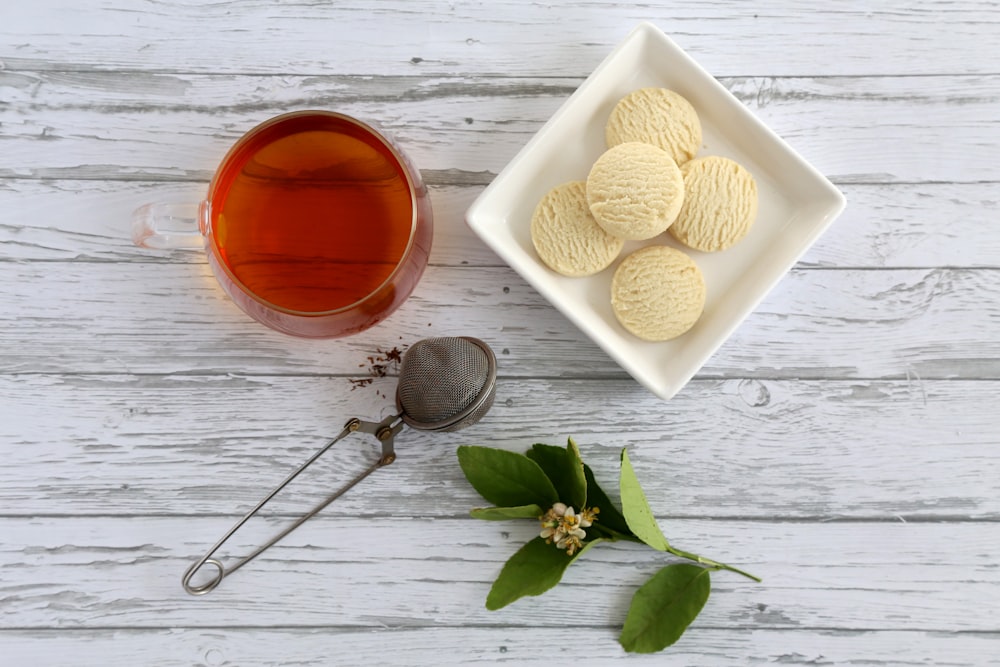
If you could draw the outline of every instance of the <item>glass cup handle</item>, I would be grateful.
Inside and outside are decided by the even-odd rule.
[[[207,201],[196,204],[188,203],[153,203],[142,206],[133,212],[131,230],[133,241],[137,246],[154,249],[203,249],[208,217]]]

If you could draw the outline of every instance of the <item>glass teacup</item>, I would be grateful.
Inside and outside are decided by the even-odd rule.
[[[342,114],[325,111],[297,111],[273,118],[248,131],[228,152],[211,181],[206,198],[197,207],[197,230],[191,222],[192,205],[152,204],[140,208],[133,214],[133,239],[137,245],[153,248],[204,247],[216,278],[235,303],[251,317],[281,332],[306,337],[339,337],[357,333],[379,323],[399,307],[413,291],[426,265],[432,241],[432,208],[419,173],[398,147],[370,126]],[[177,221],[189,228],[177,231]]]

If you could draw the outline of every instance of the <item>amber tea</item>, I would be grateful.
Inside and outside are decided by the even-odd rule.
[[[310,313],[339,310],[366,298],[390,278],[411,242],[416,204],[404,169],[389,146],[349,119],[326,113],[305,113],[282,117],[281,121],[261,126],[237,145],[226,159],[209,192],[211,233],[220,257],[232,276],[254,295],[282,309]]]

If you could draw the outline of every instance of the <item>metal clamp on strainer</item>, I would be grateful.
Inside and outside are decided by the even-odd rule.
[[[496,388],[496,356],[484,341],[470,337],[425,338],[409,348],[402,360],[396,395],[397,413],[377,423],[354,418],[347,422],[343,430],[293,472],[229,530],[204,556],[187,569],[182,579],[183,588],[192,595],[202,595],[216,588],[222,580],[275,544],[342,495],[374,471],[395,461],[394,438],[406,425],[419,430],[447,432],[459,430],[478,422],[492,407]],[[256,550],[227,568],[221,561],[213,557],[216,551],[269,501],[336,443],[355,431],[372,435],[381,442],[382,449],[380,458],[362,472]],[[209,581],[195,585],[190,581],[206,565],[212,565],[216,571]]]

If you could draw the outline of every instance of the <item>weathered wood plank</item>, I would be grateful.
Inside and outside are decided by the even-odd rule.
[[[355,629],[338,627],[255,629],[183,629],[76,630],[72,629],[0,631],[0,643],[11,663],[36,667],[63,666],[65,656],[72,655],[75,667],[173,667],[178,664],[211,665],[328,667],[332,665],[378,665],[406,667],[439,664],[445,654],[455,665],[509,661],[521,665],[562,665],[602,667],[625,655],[615,641],[617,627],[583,627],[574,622],[570,628],[424,627],[386,627]],[[974,665],[981,667],[1000,664],[996,651],[1000,636],[995,633],[961,633],[803,629],[741,629],[700,627],[690,630],[678,643],[658,655],[629,655],[629,665],[743,667],[749,664],[814,665],[818,664],[935,665]],[[586,650],[570,651],[566,661],[543,648],[564,645],[568,632],[586,644]],[[397,644],[406,650],[389,649]]]
[[[604,641],[615,641],[611,623],[622,623],[633,591],[668,560],[642,544],[612,544],[593,549],[567,572],[566,581],[539,598],[523,600],[500,612],[487,612],[482,602],[502,563],[538,529],[531,521],[500,524],[469,519],[423,521],[386,518],[314,518],[207,596],[193,599],[180,590],[179,576],[229,524],[224,518],[141,518],[75,518],[0,519],[0,571],[16,572],[17,579],[0,581],[0,626],[21,628],[200,627],[209,619],[214,628],[285,626],[293,609],[295,625],[356,628],[502,625],[510,630],[520,627],[565,628],[565,610],[573,609],[573,624],[609,627],[601,633]],[[665,527],[675,544],[741,565],[764,579],[760,585],[731,573],[714,574],[714,595],[692,627],[747,629],[819,629],[996,632],[1000,609],[1000,571],[994,566],[1000,528],[996,523],[892,523],[820,524],[677,520]],[[247,552],[274,523],[261,520],[260,530],[234,536],[231,553]],[[976,614],[967,611],[970,600],[976,600]]]
[[[1000,665],[1000,416],[1000,281],[996,149],[1000,139],[1000,26],[993,1],[841,3],[826,9],[798,0],[647,3],[459,3],[430,0],[341,3],[237,1],[109,0],[89,7],[66,0],[40,0],[0,7],[0,443],[0,662],[22,665],[309,664],[608,664],[626,658],[614,641],[632,593],[663,561],[636,545],[612,545],[587,555],[555,591],[494,614],[483,609],[483,597],[505,558],[535,530],[530,524],[485,524],[466,518],[478,499],[455,465],[454,446],[471,442],[516,449],[573,435],[613,496],[617,451],[627,445],[664,529],[676,545],[733,562],[765,577],[763,585],[720,574],[706,611],[677,647],[660,655],[627,658],[637,664]],[[460,218],[471,201],[622,37],[644,18],[657,22],[763,120],[848,193],[847,213],[682,393],[665,404],[641,389],[468,233]],[[301,341],[276,334],[246,319],[224,298],[197,254],[149,254],[128,245],[127,212],[148,199],[199,197],[218,158],[240,133],[267,116],[308,105],[336,108],[378,121],[401,140],[433,187],[438,223],[432,266],[411,302],[387,324],[345,341]],[[351,391],[372,352],[434,334],[478,334],[496,347],[502,367],[497,404],[480,425],[457,434],[402,433],[397,464],[381,471],[204,600],[187,597],[178,584],[183,569],[349,415],[388,415],[394,377]],[[326,456],[234,544],[232,555],[245,552],[368,460],[375,443],[353,439]]]
[[[206,264],[0,262],[0,362],[0,373],[143,373],[356,374],[360,362],[377,347],[387,348],[434,335],[476,335],[497,348],[504,376],[624,377],[617,365],[507,267],[430,266],[411,299],[385,322],[358,336],[332,341],[302,340],[279,334],[249,319],[222,293]],[[704,367],[701,377],[776,378],[999,378],[1000,369],[1000,272],[992,269],[834,270],[798,269],[790,273]],[[159,326],[160,313],[170,313],[175,326]]]
[[[398,463],[374,475],[327,510],[332,515],[455,517],[483,503],[463,477],[453,454],[459,444],[480,444],[521,451],[538,441],[561,444],[572,435],[605,488],[616,495],[619,449],[627,447],[659,516],[785,518],[800,520],[1000,518],[1000,418],[992,407],[1000,401],[1000,382],[918,381],[906,382],[696,381],[672,401],[664,404],[628,381],[500,381],[495,406],[479,425],[450,435],[406,430],[397,438]],[[55,514],[238,514],[248,509],[354,416],[376,420],[388,415],[396,381],[388,377],[354,391],[346,378],[206,376],[34,376],[0,377],[0,441],[7,443],[4,466],[0,467],[0,514],[25,516]],[[336,446],[269,506],[269,511],[291,515],[301,512],[376,458],[377,443],[358,435]]]
[[[6,157],[0,177],[207,180],[231,143],[253,126],[271,116],[297,108],[330,108],[376,122],[398,139],[419,167],[433,173],[435,180],[484,181],[499,172],[580,83],[581,78],[435,77],[249,76],[175,74],[0,72],[0,130]],[[1000,181],[1000,167],[990,147],[1000,135],[1000,74],[991,76],[798,78],[744,77],[722,80],[756,115],[822,171],[839,182]]]
[[[850,206],[800,263],[801,267],[868,268],[1000,267],[1000,235],[995,233],[994,221],[1000,218],[1000,200],[995,183],[967,184],[874,185],[848,184],[842,187]],[[199,253],[155,253],[135,247],[129,239],[129,218],[135,207],[154,201],[196,201],[205,195],[207,183],[181,182],[0,179],[0,248],[0,260],[75,260],[82,261],[204,263]],[[464,225],[465,212],[482,190],[480,185],[460,186],[437,185],[430,188],[435,217],[435,232],[431,263],[445,265],[498,266],[502,262]]]
[[[1,58],[6,69],[29,68],[227,72],[383,74],[405,72],[463,73],[469,71],[542,75],[572,75],[591,70],[640,20],[653,20],[714,74],[828,74],[996,72],[994,45],[997,35],[994,6],[988,1],[939,4],[931,1],[879,3],[878,8],[856,0],[825,9],[808,2],[757,2],[752,9],[735,0],[710,3],[685,0],[664,5],[610,2],[525,4],[510,0],[483,4],[400,0],[369,6],[300,2],[271,3],[262,1],[197,3],[116,0],[94,9],[66,0],[47,0],[5,11],[0,27]]]
[[[197,252],[154,252],[134,246],[130,237],[130,221],[132,212],[141,205],[154,202],[177,202],[196,203],[206,195],[207,183],[184,182],[180,183],[132,181],[48,181],[0,179],[0,255],[0,260],[75,260],[89,262],[130,262],[205,263],[204,254]],[[441,186],[430,186],[435,219],[431,264],[498,266],[503,262],[474,235],[464,222],[465,212],[482,190],[481,186]]]

